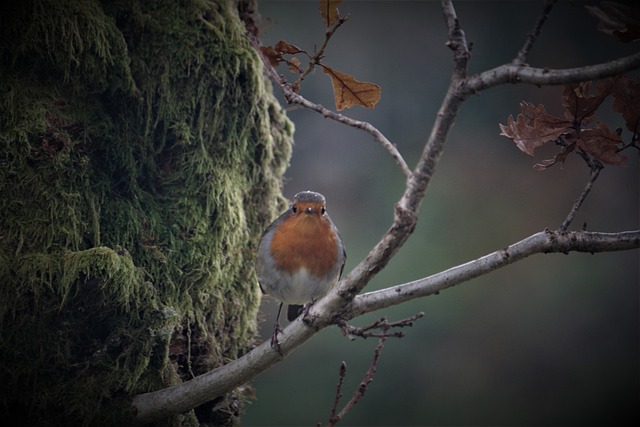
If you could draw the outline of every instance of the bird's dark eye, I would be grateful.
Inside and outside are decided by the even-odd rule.
[[[294,204],[291,208],[292,213],[294,213],[294,215],[297,211],[297,205]]]
[[[323,206],[321,209],[321,214],[324,214],[326,212],[326,208]]]

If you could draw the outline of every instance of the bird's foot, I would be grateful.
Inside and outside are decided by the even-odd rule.
[[[278,322],[275,323],[274,328],[273,334],[271,338],[271,347],[280,354],[283,355],[278,339],[278,335],[282,330]]]

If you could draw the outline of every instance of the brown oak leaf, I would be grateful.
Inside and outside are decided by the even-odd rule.
[[[515,120],[509,115],[507,125],[500,124],[501,135],[511,138],[520,150],[533,157],[535,150],[541,146],[548,142],[554,141],[564,133],[568,131],[568,127],[571,126],[571,122],[566,120],[560,119],[552,115],[548,114],[542,104],[537,106],[524,100],[521,104],[521,112]]]
[[[637,3],[633,4],[624,4],[620,2],[604,1],[596,6],[589,5],[585,6],[590,14],[599,20],[598,26],[598,30],[606,34],[612,35],[624,43],[640,39],[640,7]]]
[[[302,73],[303,72],[300,60],[294,57],[290,59],[292,60],[287,61],[288,65],[288,69],[293,73],[298,72],[298,73]]]
[[[302,49],[284,40],[280,40],[275,46],[275,50],[280,53],[283,54],[295,54],[305,52]]]
[[[268,59],[270,64],[274,67],[278,66],[282,59],[282,53],[277,52],[272,46],[260,46],[260,50],[264,56]]]
[[[321,13],[324,22],[327,28],[334,24],[339,18],[338,9],[337,10],[338,5],[343,1],[341,0],[321,0],[319,3],[319,9]]]
[[[552,159],[547,159],[542,161],[534,166],[534,170],[540,171],[545,169],[557,163],[563,164],[570,153],[574,151],[576,147],[576,143],[572,143],[568,145],[563,147],[562,147],[561,151]]]
[[[323,71],[331,77],[333,86],[336,108],[339,111],[357,105],[367,108],[373,108],[381,98],[381,89],[379,85],[367,82],[361,82],[357,80],[351,75],[339,72],[325,65],[322,65]]]
[[[593,118],[595,112],[607,96],[611,94],[614,83],[613,78],[597,82],[595,93],[590,96],[591,82],[585,82],[566,85],[562,97],[562,104],[565,110],[565,117],[569,120],[585,124],[590,122]]]
[[[586,152],[591,154],[597,159],[606,164],[615,165],[621,165],[626,161],[626,157],[618,152],[622,142],[620,135],[617,132],[610,130],[606,124],[600,122],[596,128],[582,130],[578,142],[578,146]]]
[[[537,170],[543,170],[557,163],[563,164],[568,155],[576,150],[590,155],[595,159],[607,164],[622,165],[627,158],[619,153],[623,144],[619,133],[611,130],[603,122],[594,128],[584,128],[592,120],[597,109],[608,96],[614,94],[614,109],[622,114],[629,129],[637,129],[640,121],[640,86],[622,77],[616,77],[598,82],[592,95],[590,82],[566,85],[562,95],[563,118],[559,118],[547,113],[543,105],[536,106],[524,101],[520,104],[521,112],[515,120],[509,115],[507,125],[500,124],[501,134],[513,140],[520,150],[532,156],[537,148],[549,142],[555,141],[564,147],[553,159],[544,160],[533,167]]]
[[[624,118],[627,129],[636,135],[640,134],[640,83],[632,80],[625,76],[621,76],[617,81],[613,89],[613,110],[621,114]]]

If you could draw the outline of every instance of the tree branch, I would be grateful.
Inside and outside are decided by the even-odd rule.
[[[572,251],[594,253],[635,249],[640,247],[640,230],[615,233],[601,233],[581,231],[567,232],[554,232],[546,230],[528,237],[510,246],[475,260],[415,281],[360,295],[355,298],[348,316],[353,317],[395,305],[417,298],[435,294],[443,290],[506,266],[537,253],[568,253]]]
[[[578,211],[586,199],[599,175],[603,168],[602,164],[599,162],[591,159],[590,163],[591,163],[590,167],[591,169],[590,178],[585,187],[580,195],[575,201],[569,213],[565,219],[560,226],[558,231],[562,232],[567,230],[569,226],[575,217]]]
[[[333,427],[342,420],[347,413],[356,405],[365,393],[369,384],[371,383],[376,372],[381,352],[384,346],[385,341],[387,337],[381,336],[374,351],[373,359],[363,379],[350,400],[345,405],[338,415],[335,414],[335,405],[332,411],[327,427]],[[340,380],[335,403],[337,405],[341,391],[342,384],[346,370],[346,366],[343,361],[340,372]],[[343,366],[345,369],[343,372]]]
[[[579,231],[565,233],[548,231],[540,232],[510,246],[478,259],[425,278],[357,296],[342,312],[334,311],[343,301],[337,288],[315,303],[304,318],[300,317],[285,327],[279,337],[281,354],[273,350],[268,340],[238,359],[191,380],[168,388],[135,396],[132,403],[138,422],[147,422],[165,418],[173,414],[187,411],[234,389],[242,385],[281,360],[323,328],[361,315],[417,298],[433,294],[515,262],[536,253],[569,252],[573,251],[593,253],[633,249],[640,247],[640,230],[615,233],[599,233]]]
[[[541,32],[542,28],[544,24],[548,18],[551,11],[557,0],[545,0],[543,7],[543,11],[538,19],[534,28],[532,32],[528,35],[524,45],[517,54],[512,63],[515,65],[521,65],[525,64],[526,59],[529,53],[532,48],[534,43]]]
[[[284,95],[288,103],[292,104],[296,104],[321,114],[325,117],[355,128],[360,129],[370,134],[376,142],[385,148],[392,158],[400,168],[406,179],[410,179],[411,171],[403,157],[397,149],[395,145],[390,142],[379,130],[369,123],[351,118],[335,112],[326,108],[319,104],[313,103],[297,93],[285,83],[279,83]]]
[[[440,157],[449,134],[465,98],[460,89],[465,79],[469,56],[469,52],[465,36],[459,25],[455,10],[450,0],[442,0],[445,21],[449,28],[449,41],[447,45],[454,50],[455,71],[452,75],[448,90],[437,114],[436,119],[417,166],[408,180],[405,192],[395,207],[394,221],[391,226],[362,262],[355,267],[341,282],[338,287],[345,300],[345,304],[361,291],[366,285],[389,261],[406,241],[415,228],[419,209]]]
[[[525,83],[537,85],[559,85],[599,79],[610,77],[640,68],[640,52],[628,56],[599,64],[574,68],[558,70],[543,68],[536,68],[515,64],[505,64],[471,77],[466,82],[461,90],[465,95],[474,94],[492,87],[508,83]]]

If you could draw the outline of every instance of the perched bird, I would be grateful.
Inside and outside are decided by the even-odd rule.
[[[288,320],[292,321],[299,315],[303,304],[314,301],[326,294],[337,282],[341,276],[346,258],[346,254],[340,234],[326,211],[326,199],[322,194],[310,191],[303,191],[294,196],[293,204],[272,223],[267,228],[262,238],[257,251],[256,268],[258,279],[262,292],[270,295],[280,302],[272,343],[277,347],[277,335],[279,331],[279,318],[283,303],[288,304]]]

